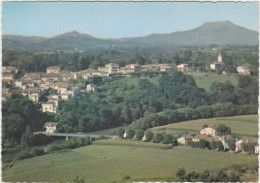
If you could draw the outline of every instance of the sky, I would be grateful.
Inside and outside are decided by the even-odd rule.
[[[75,30],[82,33],[86,33],[99,38],[112,38],[133,37],[144,36],[153,33],[167,33],[195,28],[206,22],[229,20],[238,25],[254,30],[258,30],[258,3],[220,2],[216,3],[206,2],[119,2],[2,2],[2,30],[3,34],[31,35],[44,36],[52,36]]]

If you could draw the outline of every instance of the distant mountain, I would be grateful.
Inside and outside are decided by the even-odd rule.
[[[215,22],[205,23],[199,27],[191,30],[185,31],[180,31],[172,33],[166,34],[154,34],[144,37],[125,39],[123,40],[134,43],[133,42],[142,44],[167,45],[208,45],[212,44],[223,45],[258,45],[258,32],[247,29],[234,24],[229,21],[222,21],[220,22]]]
[[[36,37],[3,35],[3,48],[6,49],[41,50],[68,50],[79,49],[96,48],[112,46],[127,46],[142,47],[167,46],[190,45],[208,45],[212,44],[223,45],[258,45],[258,32],[250,30],[246,28],[236,25],[229,21],[220,21],[218,22],[213,22],[205,23],[197,28],[186,31],[181,31],[165,34],[152,34],[148,36],[142,37],[129,38],[115,39],[104,39],[96,38],[90,35],[86,34],[79,33],[75,31],[70,32],[66,33],[50,38]]]

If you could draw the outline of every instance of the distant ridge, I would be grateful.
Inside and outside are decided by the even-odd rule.
[[[97,38],[88,34],[73,31],[58,35],[53,37],[47,38],[35,36],[6,35],[3,35],[3,49],[32,50],[63,50],[69,50],[77,48],[81,49],[92,48],[97,48],[111,46],[147,47],[162,46],[194,45],[209,45],[213,44],[220,45],[256,45],[259,43],[258,38],[258,32],[236,25],[230,21],[219,21],[217,22],[207,22],[196,28],[185,31],[179,31],[171,33],[163,34],[152,34],[147,36],[141,37],[130,38],[112,39],[105,39]]]

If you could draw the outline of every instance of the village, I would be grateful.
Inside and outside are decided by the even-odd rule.
[[[114,63],[110,63],[105,65],[105,67],[98,67],[98,70],[89,69],[77,72],[72,72],[64,70],[61,70],[59,66],[52,66],[47,68],[46,73],[25,73],[23,77],[19,79],[14,79],[14,75],[18,72],[17,68],[9,66],[2,66],[2,82],[9,84],[14,84],[14,86],[21,89],[21,94],[28,97],[32,102],[38,103],[41,96],[45,94],[48,90],[52,89],[56,91],[48,96],[48,101],[42,104],[42,112],[48,112],[55,113],[58,111],[59,101],[62,100],[66,101],[70,98],[75,97],[79,97],[81,93],[85,91],[88,92],[90,91],[97,92],[97,87],[93,84],[88,84],[84,86],[80,84],[70,83],[71,78],[75,80],[81,78],[90,81],[96,76],[102,77],[102,81],[113,79],[113,74],[117,74],[121,76],[129,77],[131,73],[140,72],[149,72],[153,71],[170,73],[176,70],[182,72],[188,73],[191,69],[188,65],[184,63],[176,66],[169,64],[154,64],[144,65],[130,64],[123,67],[119,67],[119,65]],[[221,54],[219,54],[217,61],[210,64],[210,70],[216,72],[220,74],[226,74],[225,64],[222,60]],[[250,75],[250,68],[247,66],[238,66],[236,71],[240,74],[246,75]],[[5,100],[6,98],[11,96],[9,87],[2,88],[2,99]]]
[[[92,81],[93,77],[99,76],[103,81],[110,80],[114,78],[113,74],[119,74],[128,78],[130,73],[138,72],[153,71],[170,73],[175,70],[186,73],[190,71],[188,64],[180,64],[176,66],[168,64],[154,64],[144,65],[130,64],[120,68],[119,65],[114,63],[105,64],[105,67],[98,67],[98,70],[89,69],[77,72],[72,72],[64,70],[61,70],[59,66],[52,66],[47,68],[46,73],[25,73],[23,77],[19,79],[14,79],[14,75],[18,72],[17,68],[9,66],[2,66],[2,83],[12,84],[17,88],[19,88],[23,96],[27,96],[32,102],[41,104],[41,111],[44,112],[57,113],[59,109],[59,104],[61,100],[66,101],[70,98],[76,97],[80,97],[88,92],[97,92],[97,86],[91,82],[86,85],[70,82],[72,80],[76,80],[80,78],[85,80]],[[187,145],[190,142],[198,142],[202,139],[208,141],[218,141],[222,142],[223,146],[228,149],[228,141],[234,141],[236,145],[236,151],[243,151],[242,142],[247,143],[249,142],[255,144],[255,153],[258,154],[258,145],[254,140],[250,138],[234,139],[232,136],[228,135],[221,137],[216,135],[216,126],[210,126],[201,130],[200,133],[193,136],[183,136],[177,139],[179,144]],[[225,68],[225,64],[222,60],[221,54],[219,54],[217,61],[210,64],[210,70],[215,71],[222,74],[226,74]],[[47,133],[54,133],[56,129],[57,123],[53,122],[46,122],[45,125]],[[245,75],[250,75],[250,69],[246,66],[237,66],[237,73]],[[2,89],[2,100],[5,100],[9,97],[11,97],[10,88],[7,87]],[[45,102],[40,101],[41,96],[46,95],[48,100]],[[145,141],[145,134],[142,140]],[[51,90],[55,92],[50,92]],[[126,132],[124,136],[126,136]]]

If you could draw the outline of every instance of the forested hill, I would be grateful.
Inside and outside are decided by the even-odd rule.
[[[167,46],[190,45],[209,45],[213,44],[222,45],[258,45],[258,32],[247,29],[234,24],[229,21],[222,21],[220,22],[215,22],[205,23],[197,28],[186,31],[180,31],[167,34],[152,34],[148,36],[144,37],[129,38],[115,39],[106,39],[96,38],[90,35],[86,34],[79,33],[75,31],[70,32],[59,35],[54,37],[48,38],[36,37],[4,35],[3,38],[3,49],[23,50],[36,51],[40,51],[47,50],[51,51],[62,50],[69,50],[86,49],[101,48],[113,46],[120,47],[158,47]]]

